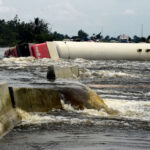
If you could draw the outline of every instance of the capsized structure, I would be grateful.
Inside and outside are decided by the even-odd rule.
[[[38,44],[28,43],[20,45],[17,45],[17,46],[5,51],[5,57],[25,57],[32,56],[36,58],[41,58],[60,59],[58,58],[67,59],[73,59],[80,58],[92,60],[144,60],[149,61],[150,59],[150,44],[148,43],[114,43],[94,42],[82,42],[62,41],[54,41],[50,42],[47,42]]]

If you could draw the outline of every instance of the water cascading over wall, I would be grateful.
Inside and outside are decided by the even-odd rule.
[[[52,110],[53,109],[61,109],[63,108],[61,102],[62,96],[64,101],[68,102],[76,109],[82,109],[86,108],[90,109],[94,109],[98,110],[102,109],[106,112],[111,115],[117,114],[120,112],[118,112],[107,107],[107,106],[104,102],[99,95],[98,95],[92,90],[86,86],[78,82],[72,83],[68,82],[64,82],[64,84],[62,85],[57,85],[50,89],[51,88],[38,88],[16,87],[9,87],[8,89],[8,84],[6,83],[0,83],[0,138],[2,137],[12,129],[20,122],[22,118],[21,117],[20,110],[22,110],[28,112],[48,112]]]
[[[13,106],[9,92],[8,85],[7,83],[0,83],[0,139],[3,136],[13,128],[21,119],[17,112],[16,111],[13,107]]]

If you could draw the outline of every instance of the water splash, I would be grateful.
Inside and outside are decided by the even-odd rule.
[[[122,117],[126,118],[133,119],[143,120],[150,121],[150,114],[149,116],[150,108],[150,102],[148,101],[142,101],[126,100],[121,100],[111,99],[107,99],[103,101],[108,105],[108,107],[118,110],[120,113],[118,117]]]
[[[149,113],[150,109],[150,102],[146,102],[142,101],[139,102],[135,101],[117,100],[113,100],[108,99],[103,101],[108,105],[108,107],[118,110],[120,113],[117,115],[113,115],[113,116],[109,114],[103,109],[100,110],[90,109],[77,110],[73,108],[70,104],[65,104],[64,101],[61,101],[64,110],[68,112],[76,114],[76,116],[68,116],[62,115],[62,110],[53,110],[54,113],[55,111],[59,112],[59,115],[53,115],[53,113],[28,113],[20,109],[17,109],[17,111],[20,115],[22,117],[22,121],[21,125],[29,125],[36,124],[38,125],[46,123],[58,123],[77,124],[90,124],[88,123],[95,125],[105,125],[106,123],[110,124],[113,122],[114,126],[117,120],[117,124],[119,127],[119,124],[124,124],[125,126],[129,126],[128,121],[129,119],[132,123],[133,122],[136,124],[137,121],[146,121],[150,122],[150,117]],[[95,116],[98,119],[94,120]],[[84,115],[83,116],[85,117],[78,117],[80,116]],[[147,125],[150,126],[150,123]],[[111,120],[113,119],[114,121]]]
[[[19,113],[22,118],[22,123],[17,126],[24,125],[39,125],[47,123],[55,123],[59,124],[60,123],[75,124],[79,124],[88,122],[89,124],[89,122],[93,123],[94,125],[94,121],[90,120],[92,121],[90,121],[87,119],[81,119],[73,117],[72,118],[68,116],[63,116],[61,115],[57,116],[45,113],[29,113],[24,111],[20,109],[17,109],[18,114]],[[74,111],[76,111],[75,109]]]
[[[133,74],[126,73],[113,71],[109,70],[111,71],[102,70],[98,71],[100,70],[94,71],[92,71],[88,69],[81,69],[80,74],[81,74],[81,78],[96,78],[94,77],[101,78],[119,78],[123,77],[121,78],[126,77],[134,78],[139,77],[137,75]]]

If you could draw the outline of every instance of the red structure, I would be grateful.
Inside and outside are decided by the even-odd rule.
[[[35,44],[31,46],[32,52],[34,57],[37,58],[50,58],[50,56],[47,45],[46,43],[43,43],[39,44]]]
[[[45,43],[37,44],[28,43],[24,44],[17,45],[16,47],[6,50],[4,55],[6,56],[4,57],[25,57],[32,56],[36,58],[50,58],[50,56],[46,42]]]
[[[6,51],[5,51],[4,55],[6,56],[4,57],[18,57],[18,53],[16,47],[15,48],[11,48]]]

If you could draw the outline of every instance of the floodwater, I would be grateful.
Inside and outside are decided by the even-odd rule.
[[[119,115],[113,116],[108,114],[103,110],[98,111],[90,109],[76,110],[69,105],[62,102],[64,110],[54,110],[48,113],[29,113],[19,110],[18,110],[23,118],[22,122],[16,127],[0,141],[0,150],[73,150],[75,149],[82,150],[143,150],[150,149],[150,62],[142,61],[144,62],[138,61],[91,61],[82,59],[68,60],[61,60],[57,61],[46,59],[40,59],[38,60],[31,57],[27,58],[3,58],[4,49],[0,49],[0,82],[8,81],[9,86],[43,87],[55,84],[62,84],[64,81],[58,79],[56,82],[51,82],[46,80],[47,68],[50,65],[56,64],[61,66],[74,65],[78,65],[80,70],[81,78],[80,76],[79,81],[87,85],[97,92],[104,100],[104,101],[109,107],[119,111]]]

